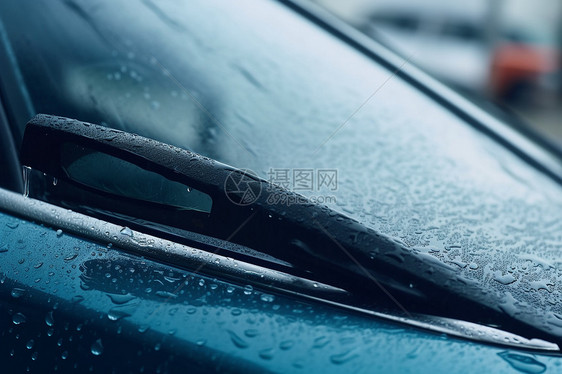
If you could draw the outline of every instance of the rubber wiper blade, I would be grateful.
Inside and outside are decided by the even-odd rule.
[[[289,264],[290,271],[350,291],[356,298],[356,305],[392,311],[405,317],[421,314],[451,318],[498,327],[529,339],[534,338],[559,342],[561,337],[552,335],[539,316],[506,315],[498,307],[492,293],[485,292],[484,285],[459,278],[456,270],[432,257],[424,256],[336,211],[308,201],[305,197],[272,184],[252,174],[183,149],[132,134],[61,117],[38,115],[27,124],[21,152],[22,164],[31,169],[28,188],[30,196],[105,219],[129,223],[132,227],[162,236],[174,232],[174,240],[182,240],[194,233],[202,237],[233,243],[264,254],[265,258],[255,260],[266,262],[268,255],[280,261],[270,263],[273,268],[281,263]],[[167,231],[158,227],[176,229]],[[113,212],[105,215],[99,212]]]

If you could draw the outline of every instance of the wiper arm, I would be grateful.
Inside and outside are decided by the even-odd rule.
[[[60,117],[38,115],[27,124],[21,154],[22,163],[32,171],[26,181],[30,196],[110,220],[125,221],[142,228],[189,239],[197,235],[207,238],[213,248],[212,238],[246,247],[263,256],[246,255],[275,266],[288,266],[290,271],[353,292],[360,306],[384,308],[406,317],[420,313],[497,326],[525,337],[560,342],[541,322],[539,310],[537,316],[508,316],[500,311],[492,294],[485,292],[485,285],[458,278],[456,271],[436,259],[420,256],[403,245],[325,206],[310,203],[302,196],[273,185],[254,175],[188,151],[136,135]],[[297,204],[280,204],[280,202],[301,202]],[[278,261],[269,261],[270,256]]]

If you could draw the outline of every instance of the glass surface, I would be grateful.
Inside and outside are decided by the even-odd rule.
[[[271,170],[328,169],[337,171],[337,187],[333,190],[296,191],[311,197],[330,193],[336,199],[328,205],[397,241],[428,263],[428,279],[432,264],[450,270],[459,292],[467,292],[466,283],[474,284],[496,302],[493,307],[523,320],[539,320],[535,324],[562,337],[562,271],[559,252],[562,239],[562,192],[560,186],[389,72],[330,35],[275,2],[254,0],[234,1],[35,1],[1,2],[0,15],[21,70],[35,111],[104,124],[186,148],[237,167],[251,169],[267,179]]]
[[[95,189],[115,195],[168,206],[183,210],[193,210],[207,213],[211,213],[212,201],[211,196],[185,185],[168,179],[154,172],[146,170],[132,163],[107,154],[86,149],[71,143],[65,143],[61,149],[62,167],[70,179],[74,181]]]

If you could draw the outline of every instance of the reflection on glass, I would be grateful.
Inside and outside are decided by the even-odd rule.
[[[209,195],[177,182],[168,179],[154,172],[146,170],[134,164],[110,155],[85,148],[69,143],[63,145],[62,158],[63,167],[70,179],[101,191],[128,198],[175,207],[180,209],[200,211],[207,213],[211,213],[212,200]]]

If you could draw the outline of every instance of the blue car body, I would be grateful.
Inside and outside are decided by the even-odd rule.
[[[272,293],[250,285],[234,284],[126,253],[118,248],[112,248],[6,214],[2,214],[0,229],[2,240],[1,306],[2,318],[2,362],[13,372],[37,371],[122,372],[214,372],[411,373],[491,372],[498,373],[530,373],[557,372],[562,364],[559,357],[491,346],[421,330],[355,313],[297,297]],[[3,192],[0,198],[7,200],[24,198]],[[64,221],[66,210],[56,210]],[[132,240],[138,232],[131,237],[123,234],[121,239]]]

